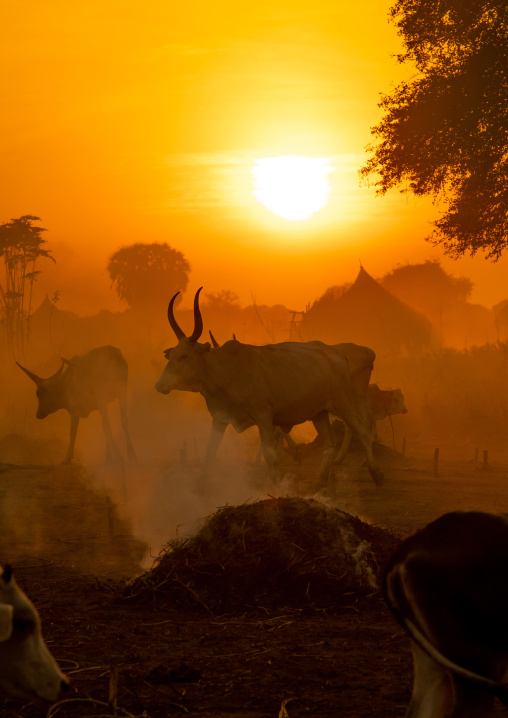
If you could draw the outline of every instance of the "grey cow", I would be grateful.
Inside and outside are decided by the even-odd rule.
[[[136,455],[129,436],[127,413],[127,391],[128,365],[121,351],[114,346],[104,346],[93,349],[85,355],[73,357],[69,360],[62,359],[62,365],[56,373],[48,378],[41,378],[17,362],[18,366],[34,381],[37,387],[36,392],[39,401],[36,417],[42,419],[60,409],[67,409],[71,418],[69,446],[63,464],[70,463],[73,456],[76,436],[80,418],[86,418],[94,410],[99,410],[106,441],[106,459],[121,456],[114,441],[109,419],[108,404],[115,400],[119,402],[122,427],[126,438],[128,458],[135,461]]]
[[[364,447],[371,476],[378,486],[384,477],[374,461],[366,401],[359,401],[353,385],[348,359],[334,348],[317,341],[307,342],[287,342],[263,346],[249,345],[233,340],[211,351],[210,343],[198,343],[203,327],[199,304],[199,289],[194,300],[195,327],[191,336],[187,337],[174,318],[173,305],[177,295],[173,296],[168,306],[168,320],[178,339],[178,345],[165,353],[169,361],[156,385],[157,391],[167,395],[172,389],[202,393],[213,419],[211,436],[207,449],[206,464],[213,459],[228,424],[232,424],[238,433],[252,426],[258,427],[268,470],[274,476],[275,451],[273,426],[279,426],[287,432],[295,425],[311,420],[324,441],[324,449],[321,476],[329,480],[335,452],[328,414],[330,412],[342,418],[358,436]]]

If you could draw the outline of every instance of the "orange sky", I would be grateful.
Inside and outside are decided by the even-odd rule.
[[[371,139],[369,128],[379,120],[378,96],[408,74],[390,56],[401,48],[394,29],[386,20],[390,2],[367,0],[361,3],[299,0],[261,0],[248,6],[235,0],[187,3],[110,1],[25,0],[8,4],[2,10],[0,148],[1,160],[0,223],[27,213],[40,216],[57,264],[44,263],[37,293],[61,291],[60,308],[82,312],[120,308],[105,271],[107,259],[118,247],[137,242],[165,241],[185,254],[192,267],[186,305],[200,284],[209,292],[227,289],[237,293],[242,303],[286,304],[292,309],[302,309],[331,285],[353,280],[361,262],[372,275],[379,276],[401,264],[439,257],[447,271],[474,279],[473,300],[488,306],[508,297],[505,259],[494,265],[481,257],[453,262],[423,240],[435,210],[428,200],[406,199],[395,192],[378,199],[371,188],[359,188],[357,171],[366,159],[364,148]],[[252,197],[250,169],[255,159],[280,154],[298,154],[333,158],[332,190],[328,206],[308,221],[290,222],[275,217]],[[168,297],[160,298],[164,312]]]

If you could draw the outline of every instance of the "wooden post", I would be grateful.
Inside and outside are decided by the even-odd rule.
[[[436,448],[434,454],[434,476],[438,477],[438,473],[439,453],[439,448]]]
[[[402,456],[405,456],[406,441],[405,437],[403,437],[402,446]]]
[[[483,453],[483,469],[487,469],[488,467],[488,450],[484,450]]]

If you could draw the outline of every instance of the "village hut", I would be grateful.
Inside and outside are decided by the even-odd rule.
[[[30,316],[30,344],[34,357],[41,361],[65,351],[67,338],[78,317],[71,312],[61,310],[49,299],[48,294]]]
[[[123,347],[130,336],[134,325],[131,312],[114,313],[104,309],[96,315],[82,317],[70,311],[61,310],[47,296],[35,310],[30,317],[30,347],[33,361],[36,360],[40,364],[48,360],[53,361],[57,357],[84,353],[95,347],[103,345],[112,345]]]
[[[431,322],[419,312],[413,309],[386,290],[361,267],[355,282],[342,292],[337,288],[332,288],[313,304],[305,314],[302,321],[302,334],[306,340],[319,340],[332,344],[342,342],[352,342],[372,347],[378,356],[403,353],[407,354],[430,347],[437,337],[437,333]]]

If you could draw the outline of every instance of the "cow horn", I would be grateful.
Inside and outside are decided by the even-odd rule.
[[[214,348],[219,348],[220,346],[214,337],[210,329],[209,332],[209,333],[212,344]]]
[[[199,295],[203,287],[200,287],[197,291],[195,296],[194,303],[194,320],[195,324],[193,334],[188,338],[192,342],[197,342],[201,335],[203,330],[203,323],[199,306]]]
[[[62,373],[66,362],[70,365],[70,362],[62,358],[62,363],[58,370],[48,379],[55,379],[59,377]]]
[[[16,360],[16,364],[34,381],[38,386],[43,380],[43,379],[27,369],[20,364]]]
[[[179,340],[185,337],[185,334],[179,326],[175,319],[174,314],[173,305],[176,298],[180,292],[177,292],[170,301],[168,308],[168,321],[176,336]]]

